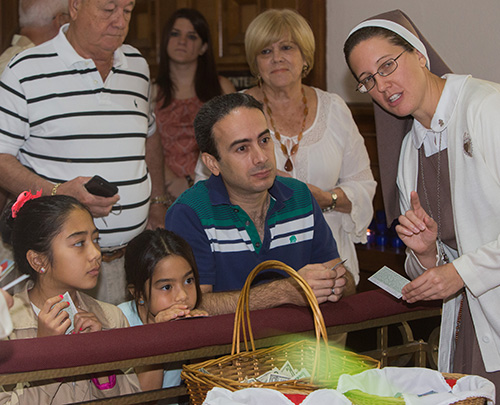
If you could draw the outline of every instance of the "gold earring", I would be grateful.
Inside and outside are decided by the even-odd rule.
[[[303,66],[302,73],[302,77],[305,78],[307,76],[309,67],[307,64]]]

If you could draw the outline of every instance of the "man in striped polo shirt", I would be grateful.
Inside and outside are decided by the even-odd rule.
[[[103,250],[103,260],[117,259],[103,264],[98,290],[94,295],[108,302],[117,303],[125,300],[126,290],[122,256],[124,245],[148,226],[163,226],[165,210],[160,203],[150,206],[150,196],[164,196],[161,147],[149,101],[150,93],[149,68],[145,60],[136,49],[123,44],[136,0],[71,0],[69,4],[70,24],[64,25],[54,39],[20,53],[10,61],[0,80],[0,186],[15,196],[25,190],[43,190],[44,195],[65,194],[73,196],[90,208],[100,233],[100,243]],[[94,175],[99,175],[119,187],[118,194],[108,198],[91,195],[83,185]]]
[[[18,5],[19,21],[19,33],[14,35],[12,39],[11,46],[4,51],[0,56],[0,76],[8,63],[14,56],[26,49],[33,47],[49,40],[57,35],[61,26],[69,22],[68,5],[68,0],[19,0]],[[0,261],[13,258],[13,251],[0,240]],[[2,212],[9,198],[9,194],[4,190],[0,188],[0,210]]]
[[[261,104],[252,97],[240,92],[214,98],[205,104],[197,115],[194,124],[196,137],[204,163],[213,174],[208,180],[200,182],[180,196],[167,212],[165,227],[184,237],[192,246],[200,275],[200,281],[203,294],[202,307],[211,314],[229,313],[235,310],[239,292],[252,268],[266,260],[279,260],[298,270],[312,288],[319,302],[336,301],[345,293],[354,291],[353,279],[343,266],[331,269],[339,260],[335,241],[318,205],[305,184],[292,178],[277,177],[274,149]],[[293,281],[276,271],[269,271],[262,275],[260,284],[252,288],[250,302],[252,309],[263,309],[287,303],[305,305],[305,300]]]

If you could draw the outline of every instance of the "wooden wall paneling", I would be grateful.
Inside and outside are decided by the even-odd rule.
[[[326,0],[316,0],[312,1],[308,0],[297,0],[297,9],[301,15],[305,17],[309,22],[313,31],[315,38],[315,43],[316,47],[315,54],[315,63],[313,69],[304,81],[307,84],[326,90]]]
[[[3,8],[3,1],[0,1],[0,52],[3,52],[6,48],[5,44],[4,43],[5,39],[4,38],[5,36],[3,32],[3,26],[4,28],[3,21],[3,16],[5,12]]]
[[[305,83],[326,89],[326,20],[326,0],[167,0],[137,0],[126,42],[140,49],[150,65],[153,77],[157,72],[162,30],[167,19],[177,8],[186,7],[196,8],[205,15],[211,26],[211,32],[215,50],[218,69],[223,73],[228,72],[237,80],[238,72],[242,73],[242,79],[248,79],[248,67],[246,63],[244,48],[244,34],[247,27],[254,17],[267,8],[290,8],[298,10],[310,23],[315,35],[316,45],[315,66]],[[10,44],[13,35],[18,29],[17,1],[11,0],[0,0],[0,51],[3,52]]]
[[[133,18],[129,28],[129,33],[126,41],[125,42],[141,50],[142,55],[151,63],[155,61],[156,48],[155,47],[155,32],[156,30],[154,25],[155,3],[151,1],[138,1],[133,12]]]
[[[156,75],[158,66],[162,32],[165,22],[176,9],[186,7],[198,9],[207,19],[210,26],[217,66],[221,73],[231,78],[238,87],[246,87],[252,84],[245,55],[244,44],[244,37],[246,29],[251,21],[261,12],[268,8],[290,8],[298,10],[310,23],[315,35],[316,44],[315,66],[305,83],[324,89],[326,88],[326,57],[325,53],[326,23],[326,0],[211,0],[137,0],[136,7],[132,16],[129,35],[126,42],[140,49],[150,64],[152,76]]]
[[[216,61],[221,70],[235,70],[248,71],[248,66],[246,62],[246,58],[244,44],[244,39],[246,30],[251,21],[260,13],[260,2],[253,0],[217,0],[218,6],[218,13],[217,17],[218,25],[217,40],[218,44],[217,56]]]
[[[13,0],[0,0],[0,54],[11,45],[12,36],[18,31],[18,5],[17,1]]]

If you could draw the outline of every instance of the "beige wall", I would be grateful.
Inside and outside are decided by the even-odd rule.
[[[327,0],[327,90],[337,93],[347,101],[369,102],[369,97],[360,95],[353,91],[355,83],[345,63],[342,48],[347,35],[353,27],[363,20],[377,14],[399,8],[408,15],[452,70],[456,73],[469,73],[476,77],[500,83],[500,0]]]

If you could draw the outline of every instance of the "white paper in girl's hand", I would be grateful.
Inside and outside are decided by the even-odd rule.
[[[62,302],[63,301],[65,301],[69,303],[68,307],[62,310],[67,312],[71,321],[71,325],[70,326],[67,330],[65,334],[67,335],[72,333],[74,329],[74,317],[78,312],[78,311],[68,292],[65,292],[63,296]]]
[[[385,266],[367,279],[389,293],[399,299],[402,297],[402,290],[404,286],[410,282],[409,280],[399,274],[388,267]]]

